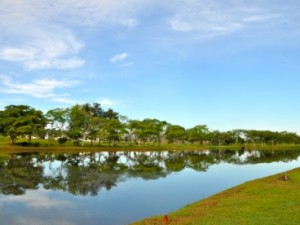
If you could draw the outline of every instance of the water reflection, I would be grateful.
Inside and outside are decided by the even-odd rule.
[[[286,162],[297,159],[300,155],[300,151],[247,151],[243,150],[237,151],[220,151],[216,151],[166,152],[107,152],[62,154],[44,154],[46,153],[16,154],[8,155],[0,157],[0,193],[7,195],[22,195],[26,193],[26,190],[37,190],[41,184],[47,190],[59,190],[71,193],[74,195],[89,195],[93,196],[98,195],[101,189],[109,190],[116,186],[121,182],[131,178],[141,178],[145,180],[152,180],[165,177],[174,172],[178,172],[188,168],[198,171],[207,171],[211,165],[227,162],[226,163],[241,165],[246,164],[268,163],[281,161]]]

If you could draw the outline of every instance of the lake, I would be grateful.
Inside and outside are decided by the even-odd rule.
[[[0,212],[1,224],[26,225],[77,225],[81,224],[90,225],[111,225],[126,224],[150,216],[164,214],[246,181],[292,169],[300,166],[300,151],[245,151],[215,150],[213,151],[195,151],[125,152],[61,153],[25,153],[0,156]]]

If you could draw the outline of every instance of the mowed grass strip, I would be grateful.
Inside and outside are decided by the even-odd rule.
[[[170,225],[176,224],[185,225],[278,225],[300,225],[300,168],[298,168],[287,172],[260,179],[254,180],[224,191],[205,199],[187,206],[179,210],[168,215]],[[166,224],[163,215],[147,219],[132,224],[136,225],[155,225]]]

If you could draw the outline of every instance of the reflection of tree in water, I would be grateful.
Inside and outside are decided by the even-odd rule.
[[[169,174],[168,173],[162,164],[163,157],[162,156],[162,152],[132,152],[134,153],[127,155],[129,156],[128,161],[131,161],[130,165],[128,168],[127,173],[129,177],[140,177],[146,180],[157,179],[161,177],[165,177]]]
[[[12,155],[5,157],[1,157],[0,164],[0,192],[4,194],[9,194],[20,195],[25,193],[26,189],[38,189],[39,183],[42,183],[43,175],[43,166],[39,164],[40,163],[31,156],[33,155],[19,154]]]
[[[182,170],[186,167],[187,160],[186,159],[186,153],[184,152],[169,151],[167,156],[166,156],[164,161],[166,168],[168,172],[178,172]]]
[[[296,159],[300,156],[299,151],[291,150],[276,150],[274,151],[255,151],[254,154],[250,155],[244,163],[251,164],[263,163],[282,162],[288,162]]]
[[[216,164],[216,162],[212,154],[206,154],[202,152],[196,151],[189,153],[188,156],[187,167],[190,168],[194,169],[196,171],[207,171],[207,170],[211,165]]]
[[[0,193],[7,195],[8,194],[20,195],[25,193],[27,189],[38,189],[39,185],[43,185],[45,189],[60,190],[66,191],[75,195],[97,195],[101,189],[109,190],[120,182],[130,178],[141,178],[145,180],[157,179],[163,177],[165,177],[173,172],[179,172],[186,168],[190,168],[196,171],[206,171],[211,165],[224,162],[235,164],[245,164],[268,163],[280,161],[287,162],[299,158],[299,151],[245,151],[215,150],[213,151],[192,151],[180,152],[176,151],[166,152],[111,152],[62,154],[13,154],[0,157]]]
[[[99,191],[103,188],[109,190],[119,182],[119,178],[126,169],[126,165],[118,162],[119,156],[115,153],[109,153],[105,156],[100,153],[78,153],[74,154],[67,154],[61,155],[56,159],[62,159],[60,169],[59,176],[47,176],[47,183],[43,184],[46,189],[53,189],[53,185],[57,189],[64,190],[76,195],[97,195]],[[66,176],[62,176],[65,172]]]

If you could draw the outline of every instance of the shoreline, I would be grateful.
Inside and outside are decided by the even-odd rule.
[[[292,170],[266,177],[249,181],[211,196],[172,212],[168,216],[168,224],[173,225],[199,225],[201,224],[210,225],[222,224],[227,225],[242,224],[257,225],[266,224],[294,225],[299,224],[300,218],[300,167]],[[165,224],[165,215],[161,215],[144,219],[138,222],[131,223],[131,225],[142,225]]]
[[[258,150],[263,151],[292,150],[300,150],[300,145],[284,145],[280,144],[274,145],[234,145],[226,146],[228,145],[216,146],[207,145],[187,144],[167,144],[157,145],[153,144],[143,145],[123,145],[121,144],[113,146],[103,145],[98,145],[90,146],[88,143],[84,146],[62,145],[47,143],[46,145],[45,142],[36,146],[34,145],[34,141],[31,146],[12,145],[0,143],[0,153],[12,153],[35,152],[98,152],[102,152],[107,151],[111,152],[122,151],[195,151],[216,150],[220,150],[241,151],[246,150],[251,151]]]

